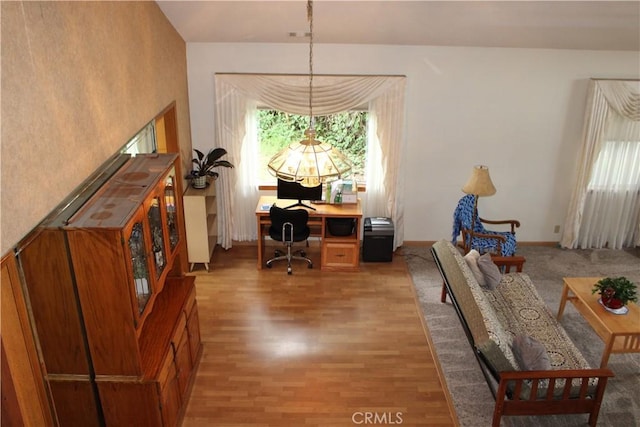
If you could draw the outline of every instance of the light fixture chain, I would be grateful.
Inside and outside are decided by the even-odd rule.
[[[309,90],[309,128],[314,130],[313,105],[313,7],[312,0],[308,0],[307,7],[307,12],[309,23]]]

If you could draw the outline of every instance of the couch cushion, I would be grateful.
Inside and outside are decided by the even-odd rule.
[[[479,257],[477,261],[478,267],[483,275],[486,285],[485,287],[491,289],[495,289],[501,281],[502,274],[497,266],[493,261],[490,253],[486,253]]]
[[[544,345],[531,336],[525,335],[518,335],[513,340],[512,347],[515,358],[521,370],[550,370],[551,366],[547,352]]]
[[[463,257],[467,263],[477,281],[481,287],[486,287],[486,281],[483,274],[478,265],[478,260],[480,256],[479,252],[474,249],[472,249]]]
[[[482,314],[474,301],[473,296],[466,282],[466,279],[459,267],[454,254],[450,248],[455,249],[451,243],[443,240],[441,240],[433,244],[432,248],[442,271],[451,290],[468,327],[475,343],[482,343],[488,340],[489,338],[482,319]]]
[[[575,346],[549,309],[536,290],[528,275],[524,273],[506,273],[503,277],[499,286],[494,291],[484,290],[488,303],[493,307],[497,317],[508,333],[514,337],[518,335],[529,335],[543,344],[547,351],[552,369],[582,369],[589,368],[589,365],[580,352]]]
[[[493,340],[487,340],[486,342],[476,348],[484,355],[485,358],[492,366],[497,372],[512,371],[516,371],[518,370],[505,356],[503,352]]]
[[[503,352],[508,361],[514,366],[518,366],[511,349],[511,345],[513,337],[503,326],[500,319],[496,315],[483,290],[478,283],[459,250],[450,243],[446,241],[447,245],[446,249],[453,258],[456,265],[457,269],[453,265],[451,268],[460,271],[464,279],[463,284],[458,289],[454,290],[456,299],[461,305],[458,297],[461,292],[471,292],[471,299],[467,296],[465,296],[464,306],[468,307],[474,304],[481,313],[481,318],[475,320],[479,322],[472,327],[469,324],[470,329],[474,330],[482,330],[486,331],[487,337],[483,335],[481,340],[474,335],[474,339],[476,346],[483,345],[487,339],[493,340]]]

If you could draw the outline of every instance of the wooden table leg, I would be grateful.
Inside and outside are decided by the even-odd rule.
[[[602,358],[600,368],[606,368],[608,363],[608,360],[612,351],[616,336],[609,336],[608,340],[606,341],[605,342],[605,347],[604,349]]]
[[[258,236],[257,247],[258,245],[257,268],[259,270],[263,268],[263,261],[264,247],[265,241],[264,236],[262,232],[262,227],[260,222],[260,218],[258,215],[257,220],[257,232]]]
[[[568,296],[569,289],[568,285],[564,281],[561,299],[559,304],[559,308],[557,316],[557,320],[560,320],[563,314],[567,300]]]

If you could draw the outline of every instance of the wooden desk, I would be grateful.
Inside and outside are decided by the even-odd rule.
[[[360,201],[356,204],[333,205],[329,204],[309,204],[317,210],[307,209],[309,213],[309,220],[308,224],[311,230],[311,236],[321,237],[321,260],[320,265],[322,270],[341,271],[359,271],[360,247],[360,239],[362,216]],[[268,234],[270,224],[269,207],[275,203],[278,207],[285,207],[290,205],[295,201],[289,200],[280,200],[272,196],[262,196],[257,204],[256,212],[258,235],[258,253],[257,268],[262,269],[265,264],[264,256],[265,238]],[[356,222],[355,232],[347,236],[335,236],[330,233],[326,221],[331,218],[353,218]]]
[[[577,310],[581,314],[602,340],[605,345],[600,367],[606,368],[610,354],[615,353],[635,353],[640,352],[640,307],[631,302],[627,305],[629,312],[624,315],[619,315],[608,312],[598,301],[600,295],[591,293],[591,289],[601,277],[568,277],[563,279],[564,283],[557,319],[561,319],[567,301],[571,301]]]

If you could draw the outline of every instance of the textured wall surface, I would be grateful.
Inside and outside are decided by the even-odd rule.
[[[0,253],[4,254],[35,226],[75,188],[137,132],[171,103],[176,102],[178,135],[184,159],[190,160],[190,138],[185,43],[154,2],[3,2],[1,6],[1,32],[2,40],[1,63],[1,232]]]

